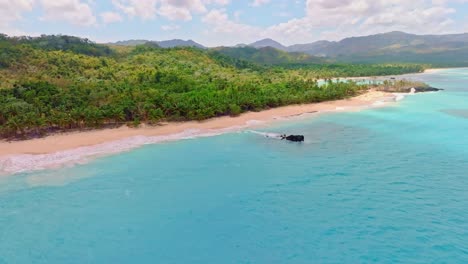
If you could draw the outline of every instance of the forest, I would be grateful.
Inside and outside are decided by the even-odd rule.
[[[35,38],[15,38],[0,34],[0,138],[24,138],[44,136],[50,133],[72,130],[119,126],[125,124],[137,127],[140,123],[153,124],[170,121],[202,120],[225,115],[235,116],[247,111],[255,111],[292,104],[310,103],[351,97],[363,92],[368,87],[351,82],[328,82],[320,86],[317,80],[339,77],[378,75],[391,75],[424,71],[424,66],[411,64],[368,65],[364,64],[299,64],[265,65],[225,55],[215,50],[205,50],[194,48],[177,48],[163,49],[154,44],[131,47],[113,47],[94,43],[86,39],[66,36],[43,36]]]

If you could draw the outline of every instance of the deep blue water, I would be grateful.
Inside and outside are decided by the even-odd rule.
[[[307,141],[303,144],[286,143],[246,132],[153,145],[122,154],[100,159],[75,167],[2,178],[0,182],[0,263],[215,263],[468,263],[468,69],[452,69],[437,73],[414,76],[446,91],[410,96],[396,105],[353,113],[338,113],[273,125],[263,131],[306,134]]]

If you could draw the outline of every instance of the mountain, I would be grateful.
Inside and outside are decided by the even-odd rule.
[[[322,41],[301,45],[296,45],[288,47],[288,51],[303,52],[317,56],[326,56],[330,58],[334,58],[339,61],[352,62],[403,62],[426,63],[448,65],[464,65],[468,63],[468,34],[432,35],[418,35],[395,31],[392,32],[367,36],[346,38],[337,42]]]
[[[358,37],[346,38],[338,42],[320,41],[308,44],[296,45],[288,47],[288,51],[297,52],[305,52],[314,55],[323,55],[331,57],[342,55],[365,53],[369,53],[381,51],[391,51],[415,49],[429,51],[439,48],[447,49],[448,48],[459,48],[468,43],[468,34],[438,35],[417,35],[394,31],[394,32]]]
[[[288,52],[284,51],[271,47],[266,47],[256,48],[249,46],[245,47],[222,47],[214,49],[223,55],[238,59],[244,60],[255,63],[265,65],[295,64],[318,64],[326,62],[321,58],[304,53],[294,52]]]
[[[187,41],[179,39],[172,39],[174,40],[158,41],[157,40],[157,44],[161,47],[164,48],[183,47],[195,47],[203,49],[205,49],[206,48],[202,45],[192,40],[187,40]]]
[[[298,44],[287,47],[271,39],[266,39],[255,42],[249,45],[250,47],[259,48],[271,47],[283,51],[298,53],[305,53],[316,57],[325,57],[329,60],[341,62],[362,63],[385,63],[402,62],[431,64],[441,66],[464,66],[468,65],[468,33],[462,34],[436,35],[418,35],[396,31],[386,33],[357,37],[346,38],[340,41],[328,41],[324,40],[305,44]]]
[[[279,50],[286,51],[287,49],[287,47],[286,47],[280,43],[271,39],[264,39],[250,44],[249,46],[256,48],[258,48],[271,47]]]
[[[20,36],[22,37],[9,37],[6,35],[0,33],[0,41],[16,45],[27,45],[41,50],[52,51],[65,51],[85,55],[98,57],[101,56],[106,56],[114,54],[114,51],[108,46],[96,43],[88,39],[64,35],[42,35],[38,37]],[[7,51],[6,51],[4,46],[0,46],[0,56],[2,59],[8,57]]]
[[[206,47],[192,40],[187,40],[187,41],[179,39],[175,39],[171,40],[161,41],[137,40],[132,40],[120,41],[113,43],[107,43],[111,45],[124,46],[134,46],[141,45],[145,44],[149,42],[155,43],[159,46],[163,48],[184,47],[195,47],[203,49],[207,48]]]
[[[124,41],[118,41],[114,43],[106,43],[110,45],[123,46],[133,46],[142,45],[150,41],[146,40],[126,40]]]
[[[321,54],[322,49],[326,48],[327,47],[332,44],[332,42],[324,40],[320,41],[319,41],[307,44],[297,44],[287,47],[287,51],[290,52],[302,52],[311,54],[319,56],[325,56],[325,54]]]
[[[249,45],[242,43],[240,44],[238,44],[233,47],[237,48],[243,48],[249,46]]]

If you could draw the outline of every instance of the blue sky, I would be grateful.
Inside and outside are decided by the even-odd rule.
[[[240,0],[0,0],[0,32],[13,35],[65,34],[86,37],[98,42],[104,42],[131,39],[165,40],[174,38],[191,39],[208,46],[229,45],[252,42],[264,38],[272,38],[286,44],[306,43],[322,39],[337,40],[347,37],[380,33],[396,30],[420,34],[462,33],[468,31],[468,0]]]

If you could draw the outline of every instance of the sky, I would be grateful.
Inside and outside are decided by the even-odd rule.
[[[20,35],[61,34],[85,37],[97,42],[109,42],[132,39],[160,40],[175,39],[191,39],[209,47],[253,42],[265,38],[271,38],[287,45],[302,43],[308,43],[319,40],[338,40],[353,36],[360,36],[393,31],[401,31],[418,34],[439,34],[468,32],[468,0],[0,0],[0,32],[10,35]]]

